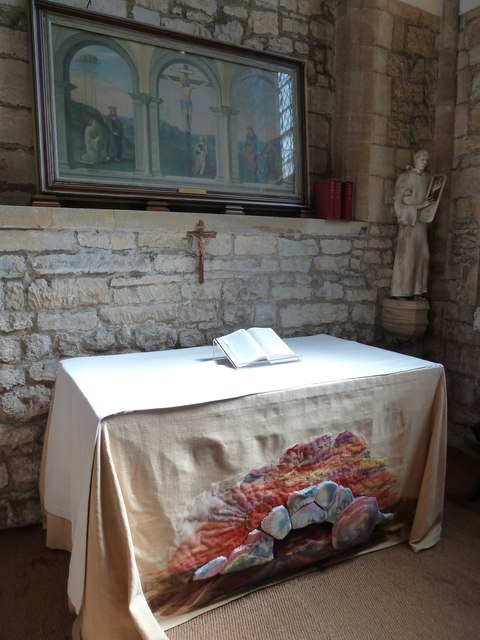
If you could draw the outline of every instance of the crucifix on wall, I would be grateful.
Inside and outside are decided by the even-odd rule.
[[[217,233],[213,231],[205,231],[204,224],[203,220],[199,220],[195,230],[187,232],[186,237],[196,239],[198,243],[199,259],[199,283],[202,284],[204,283],[204,267],[205,245],[205,240],[208,238],[216,238]]]

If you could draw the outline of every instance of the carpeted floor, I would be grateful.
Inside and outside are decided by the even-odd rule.
[[[253,593],[171,630],[166,634],[172,640],[480,640],[480,500],[468,500],[480,480],[479,462],[454,451],[448,451],[447,494],[442,541],[433,549],[415,555],[406,544],[356,558],[325,570],[317,571]],[[46,549],[44,531],[37,526],[0,532],[0,640],[63,640],[71,637],[72,617],[68,610],[66,595],[69,553]]]

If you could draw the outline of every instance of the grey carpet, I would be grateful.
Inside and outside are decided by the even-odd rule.
[[[469,502],[465,499],[480,479],[480,469],[477,461],[465,459],[456,452],[449,452],[446,505],[442,541],[433,549],[415,555],[406,544],[356,558],[323,570],[319,570],[248,595],[168,631],[169,640],[480,640],[480,501]],[[38,526],[0,532],[0,640],[65,640],[71,637],[72,617],[68,610],[66,593],[69,553],[45,549],[45,532]]]

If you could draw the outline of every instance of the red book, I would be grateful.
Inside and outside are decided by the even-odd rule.
[[[341,207],[342,185],[341,181],[336,179],[321,179],[314,182],[314,203],[315,213],[318,218],[331,219],[339,219],[341,214]]]
[[[353,212],[353,182],[349,181],[343,181],[342,184],[341,207],[341,218],[345,220],[352,220]]]

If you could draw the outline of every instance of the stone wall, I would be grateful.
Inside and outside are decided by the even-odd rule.
[[[339,5],[336,23],[338,47],[336,53],[336,109],[334,121],[333,169],[337,176],[354,180],[356,188],[356,219],[384,222],[392,222],[393,185],[398,172],[412,162],[412,150],[426,148],[435,158],[435,141],[434,132],[437,98],[437,66],[438,56],[437,39],[440,27],[439,17],[397,0],[350,0]]]
[[[393,240],[390,227],[303,219],[279,219],[205,214],[205,229],[217,231],[217,237],[206,241],[205,284],[199,285],[197,250],[194,241],[185,236],[198,223],[198,214],[186,214],[101,210],[70,210],[4,206],[0,208],[0,304],[0,528],[38,521],[40,516],[37,493],[41,445],[58,359],[76,356],[154,350],[212,343],[213,337],[244,326],[265,325],[274,327],[282,337],[323,332],[372,344],[377,320],[377,298],[383,296],[390,283]]]
[[[480,422],[480,247],[480,210],[479,189],[480,167],[480,8],[461,15],[458,43],[457,74],[453,168],[451,176],[451,190],[450,205],[438,237],[434,237],[432,247],[434,260],[438,265],[433,273],[432,302],[435,309],[435,345],[431,350],[433,357],[444,363],[447,375],[449,406],[449,439],[451,444],[470,452],[480,453],[480,446],[474,437],[471,427]]]

